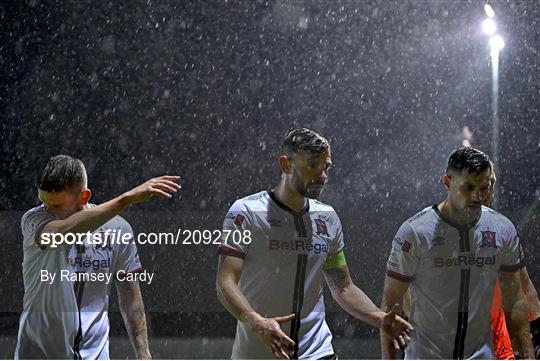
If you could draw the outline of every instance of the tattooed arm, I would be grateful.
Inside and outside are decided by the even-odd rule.
[[[354,317],[363,321],[374,327],[381,327],[382,322],[385,312],[379,309],[364,292],[354,285],[350,275],[347,265],[325,270],[324,274],[334,300],[345,310]]]
[[[128,334],[138,359],[151,359],[148,343],[146,317],[142,297],[139,286],[138,281],[129,282],[127,281],[117,281],[116,283],[120,309]]]

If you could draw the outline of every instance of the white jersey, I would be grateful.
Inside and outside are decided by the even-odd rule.
[[[34,208],[25,213],[21,220],[21,224],[23,239],[23,252],[24,256],[22,265],[24,288],[23,309],[20,320],[17,343],[15,354],[15,359],[73,359],[76,355],[74,344],[79,325],[78,311],[72,282],[47,282],[41,280],[42,272],[59,275],[61,271],[68,271],[68,264],[66,248],[62,246],[55,248],[47,247],[42,249],[35,243],[36,237],[40,235],[45,225],[56,218],[45,210],[44,205]]]
[[[340,220],[332,207],[310,198],[304,211],[296,213],[278,200],[270,192],[264,191],[236,201],[230,209],[224,220],[224,231],[249,231],[251,241],[244,238],[239,243],[240,237],[233,234],[219,247],[219,253],[242,258],[244,262],[239,284],[240,289],[256,312],[266,317],[284,316],[294,313],[297,317],[292,321],[282,325],[283,330],[297,343],[294,357],[301,359],[317,359],[334,353],[331,343],[332,336],[325,320],[325,309],[322,290],[323,272],[328,255],[335,254],[343,249],[343,234]],[[258,336],[242,323],[238,322],[232,354],[233,359],[273,359],[272,353],[261,341]]]
[[[56,358],[109,359],[109,332],[108,307],[110,286],[118,271],[131,272],[142,271],[131,227],[122,217],[116,216],[95,231],[102,240],[102,244],[94,244],[85,238],[85,245],[78,245],[68,248],[61,246],[56,248],[48,247],[42,250],[34,243],[34,239],[42,230],[47,223],[56,218],[44,210],[44,205],[31,210],[24,215],[22,221],[24,244],[23,274],[25,287],[24,307],[20,323],[18,343],[15,358]],[[56,275],[54,281],[48,282],[41,281],[40,275],[44,270]],[[72,281],[71,275],[79,273],[88,273],[88,281]],[[124,239],[127,245],[118,241],[122,235],[128,235]],[[97,274],[106,274],[110,277],[101,277]]]
[[[74,287],[78,306],[80,310],[80,316],[81,328],[78,334],[76,346],[79,350],[82,359],[109,359],[109,332],[110,326],[108,316],[109,295],[111,284],[115,282],[117,272],[140,272],[142,269],[131,227],[127,221],[120,216],[116,216],[93,232],[100,235],[101,244],[94,244],[87,239],[84,246],[75,246],[70,250],[68,260],[73,272],[83,272],[88,274],[88,279],[82,282],[75,282]],[[119,241],[124,235],[128,235],[124,240],[128,244],[124,244]]]
[[[410,321],[415,329],[411,336],[411,341],[405,352],[406,359],[494,359],[491,326],[491,311],[494,288],[498,270],[515,271],[521,267],[522,257],[519,239],[515,227],[506,217],[487,207],[482,207],[479,220],[467,227],[458,225],[442,216],[436,206],[425,209],[406,221],[399,229],[392,243],[392,249],[387,265],[387,275],[401,281],[410,282],[412,308]]]

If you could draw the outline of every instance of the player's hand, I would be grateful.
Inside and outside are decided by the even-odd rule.
[[[382,320],[381,329],[384,336],[392,341],[393,345],[396,350],[400,350],[400,345],[405,347],[410,341],[409,333],[414,330],[411,324],[410,324],[398,315],[401,310],[400,305],[396,303],[389,312],[385,314]]]
[[[266,346],[270,348],[274,356],[278,359],[289,359],[293,356],[294,350],[295,342],[286,335],[281,328],[280,325],[288,322],[294,319],[295,315],[291,313],[291,315],[281,317],[269,318],[259,317],[253,324],[251,328],[261,339]]]
[[[153,196],[157,196],[165,198],[170,198],[172,197],[171,193],[175,193],[182,188],[178,183],[181,177],[177,176],[168,176],[167,175],[153,178],[123,194],[129,204],[134,204],[146,201]]]

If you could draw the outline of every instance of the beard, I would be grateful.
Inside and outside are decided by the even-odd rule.
[[[296,170],[293,170],[292,184],[295,190],[305,198],[316,199],[320,196],[324,187],[324,183],[313,182],[305,183],[301,180]]]
[[[468,223],[472,222],[480,217],[481,213],[481,204],[467,204],[461,208],[462,214],[467,223]]]

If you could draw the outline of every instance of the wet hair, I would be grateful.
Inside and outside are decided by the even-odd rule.
[[[455,150],[449,155],[447,170],[447,174],[452,171],[461,172],[466,169],[470,172],[478,175],[488,169],[492,170],[492,164],[487,154],[477,149],[470,147],[464,147]]]
[[[59,192],[69,188],[74,188],[81,189],[86,186],[87,180],[87,175],[86,170],[82,161],[74,157],[66,155],[58,155],[51,158],[39,172],[36,181],[36,185],[39,190],[50,192]]]
[[[281,154],[289,156],[297,153],[301,150],[314,154],[320,154],[331,148],[330,147],[328,140],[321,135],[309,129],[303,128],[290,130],[286,135],[281,146]]]

